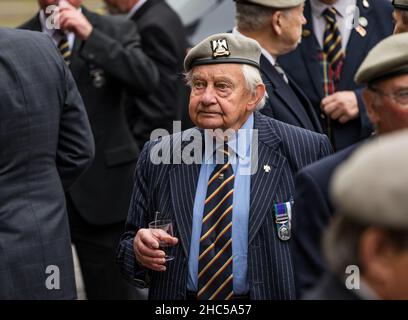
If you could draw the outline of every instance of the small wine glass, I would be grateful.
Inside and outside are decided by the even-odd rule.
[[[165,219],[163,220],[157,220],[153,221],[148,224],[149,229],[152,231],[153,235],[159,230],[161,230],[173,237],[173,225],[171,220],[167,220]],[[165,259],[166,261],[170,261],[174,259],[174,255],[171,254],[171,250],[173,245],[169,245],[168,243],[161,241],[159,241],[159,245],[161,250],[165,251]]]

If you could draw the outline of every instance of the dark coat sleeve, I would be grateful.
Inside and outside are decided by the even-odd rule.
[[[294,211],[292,223],[293,227],[293,236],[291,246],[293,256],[295,273],[295,278],[297,297],[299,297],[306,291],[316,284],[325,270],[321,250],[321,236],[331,217],[331,209],[326,198],[326,193],[315,180],[313,176],[309,174],[308,170],[301,170],[295,178],[296,192],[295,196]]]
[[[138,32],[137,27],[133,22],[120,19],[112,19],[116,30],[116,37],[112,37],[95,26],[88,40],[84,42],[80,52],[80,56],[89,62],[99,66],[103,66],[104,71],[114,77],[132,90],[135,90],[139,94],[152,92],[157,89],[159,81],[159,74],[156,66],[152,60],[144,53],[142,49],[140,36]]]
[[[57,155],[56,161],[58,170],[60,176],[65,190],[67,190],[74,182],[88,167],[93,161],[95,150],[94,141],[89,121],[83,102],[76,85],[70,72],[61,58],[61,63],[64,64],[64,75],[63,84],[65,87],[65,100],[63,105],[63,109],[61,113],[59,137]]]

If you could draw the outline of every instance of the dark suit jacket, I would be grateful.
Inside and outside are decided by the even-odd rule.
[[[69,191],[76,207],[85,220],[94,225],[102,225],[124,221],[127,213],[132,189],[132,178],[139,150],[132,136],[127,124],[122,100],[125,93],[125,89],[148,93],[154,90],[158,82],[158,73],[154,64],[143,52],[141,48],[140,36],[134,23],[115,17],[106,17],[98,15],[82,8],[83,12],[94,28],[90,38],[84,42],[76,38],[70,68],[73,74],[85,104],[95,138],[96,148],[96,155],[93,164],[75,185]],[[96,69],[101,69],[106,80],[105,84],[99,88],[94,86],[91,73]],[[42,30],[38,15],[20,27],[25,29]]]
[[[42,34],[25,31],[4,29],[0,29],[0,208],[0,299],[74,299],[76,294],[69,229],[63,190],[69,188],[91,163],[94,153],[94,143],[86,111],[72,76],[49,37]],[[47,267],[52,265],[59,268],[60,290],[50,290],[46,289]],[[55,277],[59,274],[52,272]]]
[[[316,133],[280,122],[256,112],[254,126],[258,130],[258,170],[251,178],[248,251],[248,277],[251,299],[291,299],[295,297],[291,255],[289,249],[289,243],[279,240],[277,236],[273,208],[274,203],[289,201],[294,194],[294,175],[300,168],[329,154],[331,150],[327,137]],[[193,210],[196,186],[198,181],[200,168],[199,164],[184,164],[153,165],[148,155],[158,142],[154,141],[147,144],[143,150],[136,169],[134,190],[125,233],[122,237],[118,251],[118,260],[121,264],[124,276],[136,283],[145,280],[146,273],[137,264],[133,251],[133,239],[138,229],[146,227],[148,222],[154,220],[154,212],[158,211],[175,222],[175,235],[181,240],[175,248],[175,260],[168,264],[168,269],[165,273],[149,272],[151,277],[149,295],[150,299],[185,299],[188,268],[188,256],[191,238]],[[175,156],[190,144],[180,141],[181,133],[164,139],[161,145],[168,146],[170,151],[174,142],[176,148]],[[263,169],[265,165],[270,165],[273,171],[268,173]],[[185,138],[192,131],[184,132]]]
[[[303,296],[302,300],[362,300],[352,291],[347,289],[345,285],[341,281],[339,278],[332,274],[327,273],[322,279],[316,287],[309,291]]]
[[[318,283],[326,268],[321,248],[321,239],[324,231],[327,227],[333,215],[333,209],[329,195],[329,190],[331,178],[336,168],[352,154],[358,145],[357,144],[340,151],[337,153],[310,165],[304,168],[296,175],[295,182],[296,191],[292,222],[293,230],[293,239],[291,243],[291,247],[294,263],[296,289],[298,297]]]
[[[158,128],[166,129],[171,133],[173,129],[173,121],[183,119],[188,112],[188,94],[183,75],[183,63],[188,45],[184,27],[177,13],[163,0],[149,0],[130,18],[137,24],[141,37],[143,50],[151,59],[159,71],[159,87],[149,95],[141,95],[138,91],[134,91],[134,97],[127,104],[127,113],[132,132],[140,148],[150,139],[151,131]]]
[[[354,77],[359,67],[371,49],[381,40],[391,34],[393,30],[392,7],[390,1],[386,0],[370,1],[370,6],[367,8],[362,5],[363,1],[356,1],[360,12],[360,16],[365,17],[368,21],[367,34],[364,38],[354,28],[351,34],[346,51],[346,59],[341,76],[338,91],[353,90],[358,98],[360,113],[360,117],[345,124],[341,124],[337,121],[331,121],[332,128],[337,151],[357,142],[371,134],[372,130],[371,124],[366,113],[364,104],[361,97],[362,86],[357,86],[354,81]],[[326,120],[320,117],[321,111],[320,105],[321,101],[324,97],[323,86],[323,71],[318,60],[319,45],[314,35],[310,2],[306,0],[305,13],[307,23],[303,29],[310,31],[310,35],[302,37],[302,42],[296,50],[278,59],[279,63],[284,69],[304,91],[310,100],[319,118],[324,129]]]
[[[289,81],[289,85],[285,82],[280,74],[276,70],[272,64],[262,55],[261,56],[260,65],[262,78],[268,94],[268,98],[264,107],[260,112],[275,119],[289,124],[297,126],[320,133],[324,132],[310,102],[303,92],[292,79],[288,75]]]

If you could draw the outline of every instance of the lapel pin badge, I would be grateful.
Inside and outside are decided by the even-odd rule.
[[[363,26],[359,25],[360,26],[356,27],[356,31],[359,33],[361,37],[365,37],[367,35],[367,31],[366,30]]]
[[[303,29],[302,32],[302,37],[306,38],[310,36],[311,35],[311,31],[307,29]]]
[[[359,19],[359,23],[362,27],[366,28],[368,26],[368,22],[367,18],[363,17],[360,17]]]
[[[264,165],[264,167],[263,168],[266,173],[270,173],[271,169],[272,168],[268,165]]]

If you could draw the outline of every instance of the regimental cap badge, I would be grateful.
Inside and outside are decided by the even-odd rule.
[[[212,52],[212,54],[213,58],[222,57],[227,57],[231,54],[229,50],[228,43],[226,38],[222,38],[222,39],[211,40]]]

